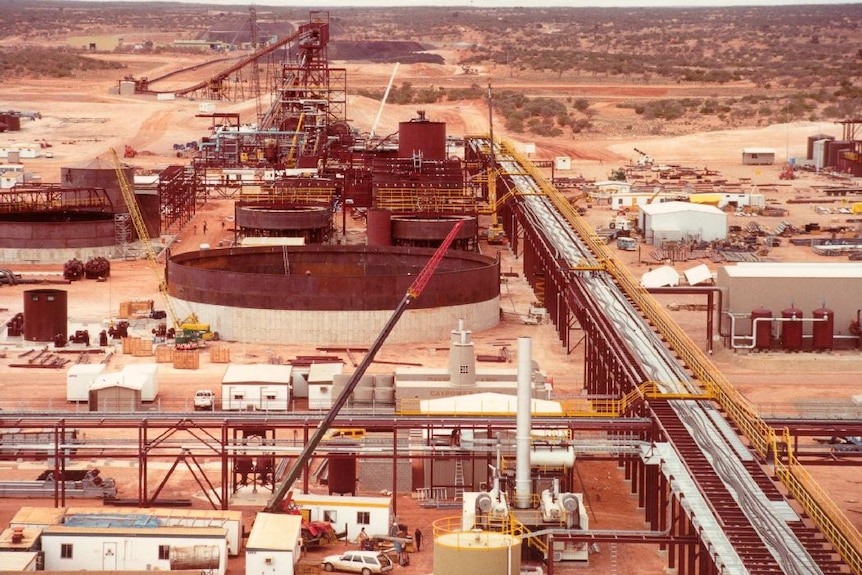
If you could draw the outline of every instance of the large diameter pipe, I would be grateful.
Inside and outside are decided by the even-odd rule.
[[[521,336],[518,341],[517,398],[516,441],[516,468],[514,505],[516,509],[525,509],[530,507],[531,499],[531,487],[530,472],[531,468],[530,455],[531,405],[532,360],[531,351],[531,338]]]

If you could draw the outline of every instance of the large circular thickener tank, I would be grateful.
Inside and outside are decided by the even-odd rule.
[[[441,519],[434,523],[433,574],[438,575],[508,575],[520,572],[521,540],[512,534],[480,530],[466,531],[455,529],[448,529],[447,525],[460,526],[460,517]]]
[[[820,308],[813,311],[812,315],[815,319],[821,321],[814,321],[812,329],[812,349],[816,351],[823,351],[832,349],[834,345],[834,311],[826,308]]]
[[[772,332],[771,321],[766,321],[774,316],[771,310],[761,307],[751,311],[750,316],[752,323],[754,344],[755,349],[766,350],[771,349],[772,337]]]
[[[56,336],[62,336],[62,342],[67,339],[67,317],[68,307],[67,292],[63,290],[49,289],[25,290],[23,297],[24,329],[24,341],[46,342],[55,341]]]
[[[167,273],[168,292],[184,315],[193,312],[225,340],[274,343],[309,343],[339,345],[368,344],[374,340],[434,253],[434,249],[395,247],[308,245],[299,247],[263,246],[218,249],[188,252],[168,258]],[[491,328],[499,323],[499,260],[475,253],[450,249],[441,261],[419,298],[412,302],[387,340],[401,343],[446,338],[460,318],[476,332]]]
[[[782,347],[786,350],[796,351],[802,349],[803,339],[803,323],[802,319],[803,315],[803,311],[795,307],[791,307],[786,309],[782,310],[782,338]]]

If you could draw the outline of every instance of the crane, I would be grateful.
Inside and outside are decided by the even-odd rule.
[[[417,299],[427,284],[451,244],[454,240],[463,224],[463,220],[458,220],[449,233],[416,278],[407,291],[371,347],[331,407],[327,415],[319,424],[302,451],[287,472],[286,476],[274,491],[264,510],[270,513],[283,511],[282,504],[308,461],[367,369],[409,304]]]
[[[175,329],[180,330],[185,326],[195,324],[195,328],[203,325],[198,323],[198,318],[193,314],[181,321],[175,310],[172,302],[168,296],[166,279],[162,273],[143,218],[132,187],[126,178],[121,161],[115,149],[110,147],[116,175],[120,189],[124,199],[137,235],[143,247],[146,257],[158,280],[159,291],[164,301],[167,314]],[[209,332],[208,326],[201,331]]]

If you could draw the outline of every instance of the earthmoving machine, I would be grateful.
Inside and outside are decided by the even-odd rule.
[[[641,155],[636,161],[636,165],[641,166],[652,166],[654,162],[653,157],[649,155],[645,152],[638,149],[639,148],[634,148],[634,151]]]
[[[299,477],[341,410],[387,338],[408,306],[420,296],[449,247],[456,237],[464,221],[458,219],[452,229],[410,286],[388,321],[339,395],[334,401],[327,415],[323,418],[300,454],[293,462],[283,479],[275,489],[264,510],[269,513],[288,512],[291,500],[288,496],[294,483]]]
[[[126,178],[122,163],[115,149],[111,148],[110,150],[114,164],[116,177],[136,233],[149,263],[158,278],[159,291],[164,301],[166,310],[175,330],[178,344],[183,345],[195,345],[198,340],[202,339],[206,340],[214,337],[208,324],[201,323],[195,314],[191,314],[184,319],[180,320],[167,293],[167,284],[160,266],[132,187]]]

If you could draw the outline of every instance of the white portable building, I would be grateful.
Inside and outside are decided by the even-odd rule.
[[[42,544],[45,571],[162,571],[192,569],[217,575],[225,575],[227,563],[226,529],[213,527],[200,528],[154,527],[72,527],[64,525],[46,527],[42,534]]]
[[[106,411],[117,412],[140,411],[142,403],[141,396],[143,381],[128,381],[118,372],[100,375],[89,388],[89,411]]]
[[[684,202],[666,202],[655,204],[647,204],[641,207],[639,214],[639,226],[643,233],[646,241],[654,245],[659,245],[665,241],[707,241],[724,240],[727,235],[727,214],[714,206]]]
[[[750,147],[742,149],[742,161],[743,165],[771,165],[775,163],[775,157],[776,153],[774,149],[770,148],[754,147]]]
[[[71,366],[67,372],[67,401],[72,402],[85,402],[89,401],[89,392],[91,385],[95,382],[98,377],[102,375],[106,367],[104,363],[96,364],[75,364]]]
[[[329,521],[338,533],[346,529],[348,541],[356,538],[363,526],[370,536],[386,536],[394,516],[391,497],[363,497],[332,495],[306,494],[301,493],[293,495],[293,499],[300,511],[307,512],[311,521]]]
[[[39,552],[35,551],[20,552],[18,551],[0,551],[0,573],[11,573],[34,572],[39,570],[38,567]]]
[[[246,575],[261,575],[270,574],[293,575],[295,571],[294,567],[301,557],[301,525],[303,518],[299,515],[263,513],[257,513],[246,544],[246,554],[245,571]]]
[[[141,382],[141,400],[145,402],[151,402],[155,400],[158,395],[159,390],[158,373],[158,365],[154,363],[148,363],[146,364],[127,364],[120,373],[125,381],[136,382]]]
[[[328,363],[315,363],[310,366],[307,381],[307,387],[308,405],[309,409],[328,409],[332,406],[333,400],[333,382],[335,377],[343,373],[343,363],[337,362],[330,362]]]
[[[222,379],[222,410],[269,410],[284,411],[288,410],[291,394],[291,365],[253,364],[230,364],[227,369]]]

